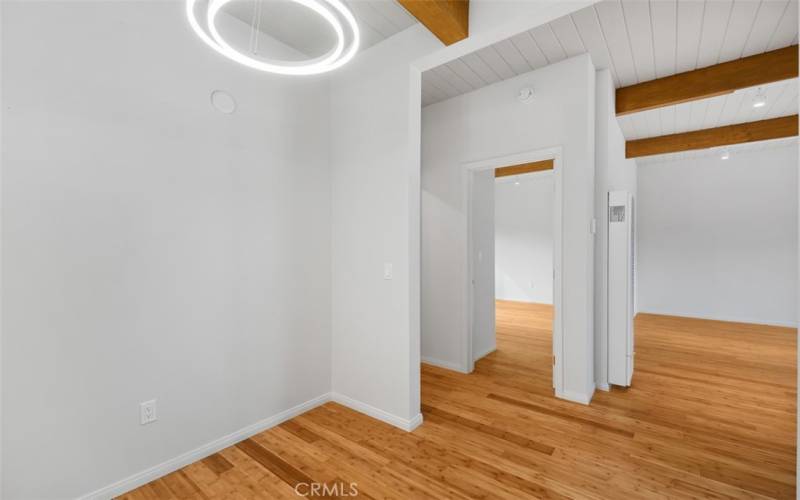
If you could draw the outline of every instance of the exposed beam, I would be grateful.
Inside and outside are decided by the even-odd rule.
[[[540,161],[505,167],[495,169],[495,178],[523,174],[528,173],[549,170],[553,169],[554,160],[549,159]]]
[[[798,45],[792,46],[696,70],[686,72],[617,89],[616,94],[616,114],[622,115],[730,93],[740,89],[798,77]]]
[[[798,135],[798,115],[783,117],[689,132],[628,141],[626,143],[626,157],[631,158],[691,150],[704,149],[728,145],[789,137]]]
[[[424,25],[438,38],[446,45],[450,45],[468,37],[469,0],[397,0],[401,5]]]

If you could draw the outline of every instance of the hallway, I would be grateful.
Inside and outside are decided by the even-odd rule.
[[[497,302],[497,351],[477,362],[474,374],[465,375],[426,365],[422,367],[424,424],[409,434],[331,402],[122,497],[126,499],[239,498],[297,498],[293,487],[304,482],[341,483],[346,493],[352,481],[362,498],[751,498],[755,497],[794,498],[795,445],[795,331],[790,329],[640,314],[636,322],[637,366],[632,388],[608,393],[598,391],[589,407],[554,399],[551,386],[551,309],[547,306],[508,302]]]

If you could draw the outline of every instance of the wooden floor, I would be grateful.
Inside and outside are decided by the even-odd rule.
[[[243,498],[297,498],[293,484],[319,482],[340,486],[339,493],[349,493],[352,481],[361,498],[610,498],[795,498],[796,334],[789,329],[640,314],[636,322],[637,362],[632,388],[608,393],[598,391],[589,407],[554,399],[551,388],[551,312],[549,307],[498,301],[497,320],[497,351],[478,362],[474,374],[464,375],[425,365],[423,369],[423,425],[409,434],[331,402],[122,497],[128,499]]]

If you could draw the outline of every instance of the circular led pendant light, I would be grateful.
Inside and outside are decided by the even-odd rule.
[[[197,0],[186,0],[186,12],[190,25],[197,35],[209,46],[224,56],[241,64],[261,71],[289,75],[309,75],[327,72],[340,67],[352,59],[360,45],[360,33],[355,18],[347,7],[339,0],[290,0],[309,9],[329,23],[338,38],[336,44],[328,53],[316,58],[300,61],[292,61],[273,59],[256,59],[232,47],[220,34],[216,26],[216,18],[221,9],[233,0],[210,0],[205,18],[206,30],[201,26],[197,16]],[[346,36],[340,17],[344,19],[349,36]]]

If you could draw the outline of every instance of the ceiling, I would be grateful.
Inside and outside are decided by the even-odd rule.
[[[604,0],[591,6],[500,42],[431,70],[423,73],[423,107],[588,51],[596,67],[609,69],[618,88],[791,45],[798,41],[798,0]]]
[[[317,15],[308,15],[308,9],[300,4],[286,0],[235,0],[225,7],[225,12],[249,25],[253,24],[255,3],[261,3],[260,24],[256,23],[262,32],[279,40],[309,57],[315,57],[325,53],[335,44],[335,35],[328,25]],[[361,49],[365,49],[409,27],[418,21],[394,0],[344,0],[355,16],[361,31],[362,40]]]
[[[617,117],[618,122],[626,139],[636,139],[684,132],[792,115],[798,113],[798,78],[762,86],[760,89],[767,98],[767,104],[761,108],[752,108],[752,101],[760,88],[750,88],[724,95],[655,109]]]
[[[715,148],[689,151],[642,157],[636,159],[637,166],[676,161],[687,159],[702,158],[720,157],[723,150],[727,150],[732,157],[738,154],[755,151],[760,151],[777,148],[792,146],[797,147],[799,142],[796,136],[787,138],[756,142],[745,143]]]

